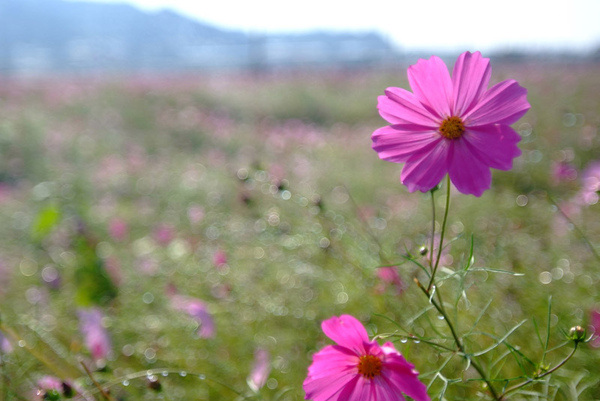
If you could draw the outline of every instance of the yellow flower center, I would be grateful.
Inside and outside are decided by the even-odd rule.
[[[360,357],[358,365],[358,372],[362,375],[367,379],[372,379],[376,376],[380,375],[382,367],[382,361],[378,357],[371,355],[364,355]]]
[[[442,136],[448,139],[456,139],[460,137],[465,132],[464,123],[460,118],[456,116],[452,116],[444,120],[441,124],[439,131]]]

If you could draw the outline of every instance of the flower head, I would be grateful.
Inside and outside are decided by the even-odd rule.
[[[527,90],[513,80],[506,80],[487,89],[491,74],[489,59],[483,58],[479,52],[473,53],[467,52],[459,55],[451,77],[447,68],[439,57],[433,56],[428,60],[420,60],[408,69],[408,79],[413,92],[394,87],[386,88],[385,95],[378,97],[378,108],[381,116],[392,125],[378,129],[372,134],[373,148],[381,159],[404,164],[401,175],[401,180],[411,192],[418,190],[426,192],[434,188],[448,173],[452,182],[460,192],[479,196],[492,185],[490,168],[505,170],[512,168],[512,160],[521,153],[517,146],[521,138],[509,125],[515,122],[526,113],[530,106],[526,99]]]
[[[77,313],[79,318],[80,331],[84,337],[85,343],[93,358],[97,362],[107,358],[111,350],[111,344],[107,329],[102,325],[103,313],[99,308],[91,308],[87,309],[79,309]]]
[[[195,298],[177,294],[171,294],[171,304],[174,309],[184,312],[193,319],[198,322],[199,325],[197,333],[200,338],[211,338],[215,337],[216,333],[214,318],[210,313],[206,304],[200,300]]]
[[[252,369],[250,374],[247,380],[249,386],[253,391],[257,391],[264,386],[269,376],[271,369],[270,360],[270,356],[269,352],[265,349],[260,348],[255,351],[254,356],[254,361]]]
[[[418,374],[413,365],[406,361],[390,342],[381,346],[375,341],[370,341],[365,328],[356,318],[346,315],[328,319],[322,323],[323,332],[338,344],[327,346],[313,356],[313,363],[308,369],[308,375],[303,384],[307,399],[318,401],[405,401],[403,393],[417,401],[429,401],[425,385],[418,380]]]

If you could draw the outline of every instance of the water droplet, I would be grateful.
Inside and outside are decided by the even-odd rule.
[[[439,315],[436,317],[440,320],[444,320],[444,316],[443,315]]]
[[[169,373],[168,371],[164,371],[161,373],[163,377],[167,377]]]
[[[201,380],[205,380],[206,376],[203,374],[201,374],[197,377]]]
[[[401,343],[407,343],[408,339],[407,341],[407,338],[403,338],[399,341],[401,341]]]
[[[123,386],[127,386],[129,385],[129,381],[127,380],[123,380],[122,383]]]
[[[420,340],[416,339],[414,341],[415,344],[419,344],[420,342]]]
[[[179,373],[181,377],[183,377],[187,376],[187,372],[186,371],[182,371]]]

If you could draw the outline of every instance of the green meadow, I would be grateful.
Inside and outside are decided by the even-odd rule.
[[[426,283],[427,253],[432,232],[431,194],[409,193],[399,180],[401,165],[381,161],[371,147],[371,132],[387,123],[376,112],[377,97],[390,85],[409,89],[403,64],[394,71],[301,72],[258,75],[243,74],[2,80],[0,89],[0,330],[12,345],[1,354],[0,400],[36,400],[37,381],[47,374],[74,384],[79,400],[304,400],[302,385],[313,353],[332,342],[321,332],[320,322],[334,315],[351,314],[364,323],[370,334],[392,342],[420,373],[432,399],[459,400],[491,399],[476,371],[453,348],[449,330],[414,280]],[[558,365],[574,349],[566,334],[577,324],[593,335],[591,313],[600,307],[600,204],[580,201],[585,168],[600,156],[600,65],[529,62],[494,64],[492,82],[514,78],[527,89],[531,110],[513,126],[521,134],[521,154],[510,171],[494,171],[492,187],[479,198],[452,191],[439,287],[448,311],[469,352],[475,355],[500,390]],[[579,344],[577,352],[564,366],[507,397],[514,400],[600,400],[599,354],[592,342]],[[94,306],[103,310],[102,324],[110,336],[111,353],[100,361],[94,360],[80,331],[77,310]],[[214,320],[214,336],[199,336],[200,322],[172,306],[173,293],[201,300]],[[257,349],[268,351],[271,372],[260,390],[247,383]],[[386,284],[377,273],[381,266],[396,266],[403,285]],[[445,189],[435,192],[436,222],[439,231],[445,200]],[[556,176],[557,165],[569,167],[570,173]]]

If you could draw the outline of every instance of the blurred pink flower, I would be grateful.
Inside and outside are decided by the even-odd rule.
[[[582,187],[580,193],[580,198],[584,204],[589,205],[595,204],[599,202],[600,186],[600,161],[594,161],[587,166],[582,173],[581,179],[582,183]]]
[[[37,392],[36,394],[40,400],[55,399],[59,399],[63,389],[62,382],[61,380],[53,376],[44,376],[37,381]]]
[[[376,270],[376,274],[380,281],[380,284],[377,288],[379,293],[383,293],[387,287],[393,288],[397,295],[401,295],[404,290],[404,284],[399,274],[396,266],[386,266],[384,267],[380,267]]]
[[[205,216],[205,212],[203,207],[196,205],[192,205],[188,208],[187,212],[189,221],[193,224],[197,224],[201,222]]]
[[[567,162],[554,162],[552,166],[552,177],[554,182],[557,183],[568,181],[572,181],[576,179],[578,174],[577,171],[573,165]]]
[[[154,229],[153,237],[157,243],[163,246],[169,245],[171,241],[175,238],[175,233],[173,227],[165,224],[161,224]]]
[[[254,354],[254,362],[252,370],[247,380],[248,385],[253,391],[257,391],[264,386],[269,376],[271,370],[270,359],[270,355],[268,351],[264,349],[257,349]]]
[[[220,267],[226,264],[227,264],[227,255],[224,250],[218,249],[213,255],[213,265],[216,267]]]
[[[417,190],[426,192],[438,185],[445,175],[449,174],[452,182],[460,192],[479,196],[492,185],[490,168],[505,170],[512,168],[513,159],[522,153],[516,145],[521,139],[517,132],[509,126],[525,114],[530,107],[526,99],[527,91],[514,80],[506,80],[487,89],[491,74],[489,59],[483,58],[480,53],[465,52],[458,57],[453,69],[452,78],[442,60],[434,55],[428,60],[422,59],[408,69],[408,79],[413,92],[400,88],[390,87],[378,99],[378,108],[381,116],[392,125],[377,129],[372,135],[373,147],[381,159],[404,164],[400,178],[410,192]]]
[[[111,238],[117,241],[124,241],[127,237],[129,230],[128,224],[122,219],[118,218],[114,218],[110,221],[108,229]]]
[[[85,344],[87,348],[96,362],[107,358],[111,350],[111,342],[107,331],[102,324],[102,320],[104,316],[100,308],[79,309],[77,312],[79,319],[79,323],[80,331],[84,338]]]
[[[381,346],[375,341],[370,341],[365,328],[357,319],[349,315],[329,318],[322,323],[322,329],[327,336],[338,344],[330,345],[313,355],[313,363],[308,369],[308,375],[303,384],[306,395],[305,399],[316,401],[384,401],[405,400],[403,393],[417,401],[425,401],[430,399],[426,392],[426,386],[418,380],[418,373],[414,368],[394,347],[392,343],[388,342]]]
[[[0,350],[4,353],[10,353],[13,349],[12,345],[9,341],[3,334],[4,333],[0,332]]]
[[[187,313],[188,315],[199,323],[198,336],[202,338],[213,338],[216,334],[215,323],[213,317],[209,312],[206,304],[198,299],[177,294],[171,294],[171,304],[174,309]],[[171,290],[172,293],[175,290]]]
[[[56,377],[52,376],[44,376],[37,381],[37,388],[36,393],[37,399],[44,400],[62,399],[62,395],[66,398],[72,398],[76,392],[72,383],[68,381],[63,381]]]
[[[596,348],[600,347],[600,311],[596,309],[595,309],[591,311],[590,318],[590,324],[592,327],[594,331],[593,336],[593,338],[590,344],[594,347]]]

